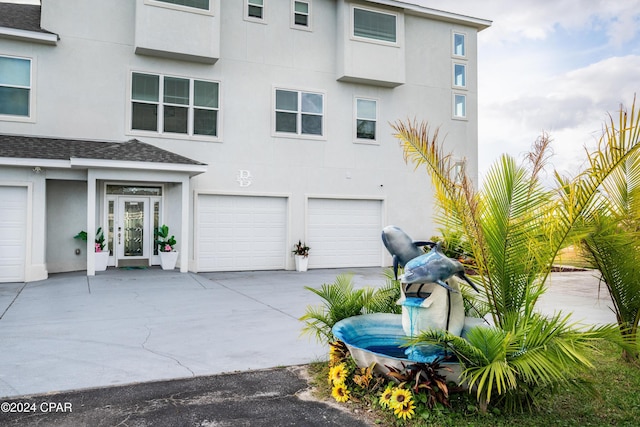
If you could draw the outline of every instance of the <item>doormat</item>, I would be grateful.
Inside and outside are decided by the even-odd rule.
[[[129,266],[125,267],[119,267],[120,269],[125,270],[137,270],[146,269],[149,267],[147,266]]]

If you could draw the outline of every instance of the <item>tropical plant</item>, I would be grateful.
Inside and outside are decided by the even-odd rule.
[[[300,239],[299,242],[294,245],[294,250],[291,252],[295,255],[306,257],[310,256],[309,255],[310,247],[305,244],[307,243],[302,243]]]
[[[605,327],[578,331],[569,321],[569,317],[558,315],[548,320],[534,311],[536,302],[542,294],[555,257],[573,234],[579,232],[588,214],[597,210],[599,200],[596,196],[604,181],[636,152],[640,146],[637,138],[612,138],[613,131],[604,133],[597,150],[588,153],[589,166],[572,180],[555,174],[559,189],[549,189],[542,185],[540,177],[549,156],[550,138],[545,134],[536,141],[524,164],[518,164],[512,156],[504,155],[492,166],[481,189],[477,190],[465,170],[459,171],[438,140],[438,129],[431,133],[429,126],[408,121],[392,125],[404,151],[405,160],[413,162],[416,167],[425,166],[434,183],[436,203],[439,209],[435,218],[443,228],[463,233],[467,251],[473,256],[477,273],[472,279],[481,289],[496,327],[475,330],[475,338],[468,341],[453,338],[445,333],[421,336],[417,340],[454,347],[465,369],[461,380],[476,387],[478,399],[485,410],[494,393],[504,398],[508,407],[531,407],[540,391],[564,383],[569,383],[575,369],[591,365],[584,352],[596,337],[612,337],[613,329]],[[638,118],[632,118],[630,126],[635,130],[638,126]]]
[[[103,231],[101,227],[98,227],[96,231],[96,236],[94,240],[95,246],[95,251],[100,252],[104,250],[105,244],[105,240]],[[88,236],[86,231],[82,230],[73,237],[73,238],[82,240],[86,242],[88,240]]]
[[[169,236],[169,229],[167,225],[163,225],[155,230],[156,244],[160,252],[173,252],[177,243],[174,235]]]
[[[351,274],[339,274],[333,283],[324,284],[318,289],[310,287],[304,288],[319,296],[324,302],[319,306],[308,306],[305,314],[299,319],[304,322],[303,333],[314,335],[319,342],[327,343],[335,340],[332,331],[333,326],[340,320],[362,314],[383,312],[400,314],[401,308],[396,303],[400,296],[400,287],[398,282],[390,278],[392,272],[388,272],[386,284],[378,289],[367,287],[355,290]]]
[[[582,247],[589,261],[598,268],[609,292],[614,308],[620,331],[634,346],[631,351],[623,351],[624,359],[633,360],[638,358],[637,336],[640,317],[640,153],[636,152],[603,182],[596,209],[584,219],[589,228],[589,232],[582,240]],[[614,119],[610,116],[610,124],[607,128],[607,138],[635,141],[640,140],[640,128],[633,109],[630,115],[621,110],[617,128],[614,124]]]

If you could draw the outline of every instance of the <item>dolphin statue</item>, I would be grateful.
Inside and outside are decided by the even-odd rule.
[[[428,246],[432,247],[436,245],[434,242],[426,241],[413,241],[403,230],[396,226],[388,225],[382,231],[382,240],[385,246],[393,258],[393,267],[396,280],[398,279],[398,266],[403,267],[411,260],[425,254],[421,247]]]
[[[479,291],[472,281],[465,275],[464,268],[461,263],[444,255],[441,250],[441,242],[438,242],[429,252],[412,259],[406,263],[404,273],[400,278],[401,282],[408,285],[416,283],[436,283],[441,286],[452,292],[459,292],[444,282],[454,275],[466,281],[477,293]]]

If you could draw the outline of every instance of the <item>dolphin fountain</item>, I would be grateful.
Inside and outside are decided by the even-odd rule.
[[[402,230],[395,226],[386,226],[382,232],[382,241],[393,258],[394,274],[400,280],[401,294],[398,304],[402,306],[402,315],[382,313],[361,315],[341,320],[334,325],[333,332],[335,337],[346,344],[358,365],[362,367],[370,366],[372,362],[376,362],[376,371],[385,374],[384,366],[400,367],[409,362],[430,362],[444,356],[443,350],[435,346],[411,347],[405,348],[406,337],[414,337],[427,329],[444,330],[462,337],[469,328],[482,324],[485,319],[465,317],[464,301],[460,292],[460,283],[465,282],[478,292],[478,288],[467,276],[461,263],[444,255],[440,244],[427,241],[414,241]],[[459,372],[459,364],[455,362],[447,366],[455,372],[450,379],[455,381]],[[404,267],[404,274],[398,277],[398,267]],[[431,247],[428,253],[422,249],[427,246]]]

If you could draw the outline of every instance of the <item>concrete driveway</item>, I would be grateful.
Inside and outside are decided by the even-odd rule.
[[[302,323],[298,320],[309,304],[318,305],[321,300],[304,286],[318,287],[333,280],[340,273],[353,272],[356,286],[379,286],[385,282],[381,268],[365,268],[312,270],[305,273],[278,271],[187,274],[151,268],[142,270],[110,269],[93,277],[85,277],[84,272],[55,274],[48,280],[23,284],[0,284],[0,396],[4,397],[126,384],[304,364],[327,358],[327,349],[308,336],[301,336]],[[557,310],[574,313],[574,318],[588,324],[615,322],[606,292],[598,299],[598,282],[591,272],[553,273],[549,282],[550,288],[540,301],[539,310],[550,314]]]

